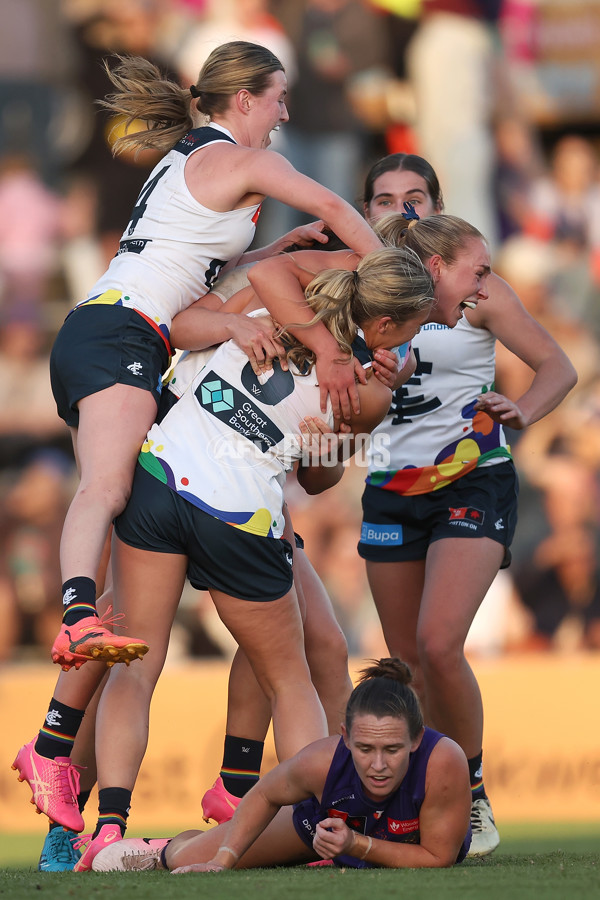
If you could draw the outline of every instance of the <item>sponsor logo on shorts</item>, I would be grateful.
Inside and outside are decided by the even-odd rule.
[[[484,511],[471,507],[462,507],[460,508],[449,508],[449,524],[459,527],[466,528],[473,530],[478,530],[484,521],[485,515]]]
[[[403,531],[402,526],[397,524],[391,525],[385,525],[366,522],[362,522],[360,542],[364,544],[383,546],[398,546],[403,544]]]

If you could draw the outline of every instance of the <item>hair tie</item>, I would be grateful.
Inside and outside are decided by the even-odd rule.
[[[192,97],[196,99],[200,97],[201,93],[201,92],[195,85],[191,85],[189,88]]]
[[[357,270],[355,269],[356,270],[352,270],[353,282],[353,283],[355,290],[358,286],[359,274]]]
[[[409,201],[404,201],[403,206],[405,211],[401,214],[403,218],[411,222],[418,222],[420,218],[415,209],[413,205]]]

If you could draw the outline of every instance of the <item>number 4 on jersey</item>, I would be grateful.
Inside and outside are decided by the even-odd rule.
[[[156,175],[147,181],[144,185],[136,201],[127,230],[127,236],[132,234],[146,211],[148,198],[155,188],[160,180],[171,166],[167,165],[158,171]]]

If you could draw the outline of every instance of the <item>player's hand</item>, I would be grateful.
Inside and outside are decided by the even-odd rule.
[[[495,422],[517,430],[523,430],[528,424],[528,420],[522,412],[517,404],[497,392],[490,391],[479,396],[475,404],[475,410],[487,413]]]
[[[396,382],[400,369],[398,356],[392,351],[382,348],[375,352],[373,360],[373,369],[377,378],[391,390],[394,390]]]
[[[171,874],[175,874],[175,875],[193,872],[220,872],[226,870],[224,866],[215,863],[211,861],[207,862],[194,864],[191,865],[178,867],[172,870],[171,869]]]
[[[287,233],[282,240],[284,241],[286,246],[296,244],[302,247],[306,247],[311,248],[315,242],[322,244],[326,244],[329,240],[327,236],[322,233],[326,223],[322,220],[318,220],[307,224],[299,226]]]
[[[273,360],[278,357],[282,369],[287,370],[287,356],[285,348],[281,341],[276,337],[277,327],[270,316],[251,317],[244,315],[231,314],[231,318],[229,322],[229,331],[231,338],[248,357],[255,375],[259,375],[273,368]]]
[[[356,381],[357,377],[361,383],[366,384],[367,379],[365,371],[359,361],[354,357],[340,358],[317,358],[316,367],[317,378],[320,390],[321,413],[327,413],[327,397],[330,397],[333,412],[336,419],[350,420],[353,414],[359,415],[360,411],[360,401]]]
[[[337,817],[331,817],[323,820],[317,824],[315,836],[313,840],[313,849],[324,859],[331,859],[336,856],[340,855],[349,851],[354,841],[354,832],[347,827],[343,820]]]
[[[307,416],[299,424],[301,442],[308,455],[308,464],[317,465],[321,462],[337,462],[339,449],[344,439],[344,435],[351,432],[350,426],[346,423],[341,423],[338,431],[332,431],[329,425],[320,418]]]

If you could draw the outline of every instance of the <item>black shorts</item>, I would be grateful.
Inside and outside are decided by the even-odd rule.
[[[363,520],[358,551],[362,558],[375,562],[410,561],[424,559],[430,543],[445,538],[489,538],[502,544],[505,548],[504,569],[510,564],[510,548],[515,531],[517,516],[518,480],[512,460],[475,469],[445,487],[427,494],[404,496],[367,484],[362,498]]]
[[[293,583],[292,548],[287,540],[254,535],[215,518],[181,497],[138,464],[135,471],[131,496],[125,510],[115,521],[115,531],[120,541],[142,550],[188,556],[188,578],[193,587],[199,590],[214,588],[231,596],[250,601],[273,601],[289,593]]]
[[[127,384],[151,392],[158,404],[162,386],[161,377],[169,363],[169,353],[165,343],[159,334],[141,315],[131,308],[109,304],[91,304],[78,307],[69,314],[55,340],[50,359],[51,384],[59,415],[69,426],[77,426],[79,421],[78,402],[83,398],[118,383]]]

